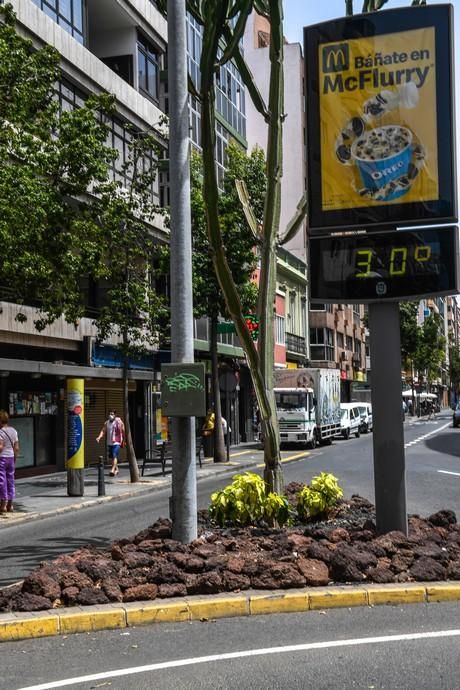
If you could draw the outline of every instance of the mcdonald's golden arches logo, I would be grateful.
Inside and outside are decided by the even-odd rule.
[[[349,45],[346,43],[341,43],[323,47],[322,60],[323,73],[334,73],[348,70],[350,65],[349,52]]]

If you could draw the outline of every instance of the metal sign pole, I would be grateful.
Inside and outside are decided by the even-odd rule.
[[[169,68],[168,72],[169,100],[170,209],[171,223],[170,241],[171,259],[171,361],[179,363],[194,362],[193,337],[192,269],[189,159],[189,134],[186,35],[186,0],[167,0]],[[197,507],[195,453],[195,421],[193,416],[174,418],[172,424],[172,474],[173,538],[184,543],[192,542],[197,537]]]
[[[226,420],[227,424],[226,441],[227,464],[230,460],[230,393],[227,389],[226,394]]]
[[[402,403],[400,333],[399,307],[397,302],[369,303],[369,320],[372,385],[374,472],[376,516],[377,531],[382,534],[397,529],[407,535],[408,530],[406,500],[405,461]]]

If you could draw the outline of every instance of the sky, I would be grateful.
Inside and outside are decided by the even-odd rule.
[[[302,27],[343,16],[345,15],[345,0],[283,0],[285,21],[284,32],[289,42],[302,42]],[[389,0],[382,11],[389,9],[400,7],[406,7],[410,5],[410,0]],[[452,0],[455,10],[455,34],[460,33],[460,0]],[[360,12],[363,4],[363,0],[353,0],[354,9],[355,13]],[[428,0],[428,4],[444,4],[447,0]],[[456,52],[458,57],[460,48],[460,40],[457,40],[457,48]]]

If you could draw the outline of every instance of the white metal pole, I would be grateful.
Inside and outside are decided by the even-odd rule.
[[[188,82],[187,77],[186,0],[167,0],[168,34],[169,141],[170,212],[171,216],[170,248],[171,252],[170,272],[171,276],[171,328],[172,362],[185,363],[194,362],[193,336],[192,268],[189,152]],[[173,538],[184,543],[192,541],[197,535],[196,459],[195,454],[195,417],[176,418],[172,421],[172,504]]]

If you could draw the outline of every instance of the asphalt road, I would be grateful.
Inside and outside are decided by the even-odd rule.
[[[346,609],[173,624],[162,624],[119,631],[107,631],[1,644],[1,690],[44,690],[42,683],[51,683],[46,688],[134,690],[231,690],[301,689],[305,690],[358,689],[451,690],[459,687],[458,666],[460,603],[445,603],[386,607]]]
[[[87,544],[103,547],[115,539],[131,535],[151,524],[157,517],[169,515],[169,490],[140,495],[134,498],[100,504],[90,508],[37,521],[14,525],[2,530],[0,548],[0,587],[22,578],[43,560],[47,560]],[[451,414],[446,412],[435,419],[407,424],[405,428],[408,512],[427,515],[442,508],[450,508],[460,514],[460,430],[452,429]],[[322,447],[310,452],[301,460],[284,465],[285,481],[310,481],[311,477],[320,471],[330,471],[338,476],[346,496],[356,493],[373,500],[372,433],[358,439],[338,440],[331,446]],[[209,496],[215,489],[228,483],[228,477],[198,482],[198,504],[201,509],[209,505]],[[296,454],[292,449],[282,453],[286,456]]]

